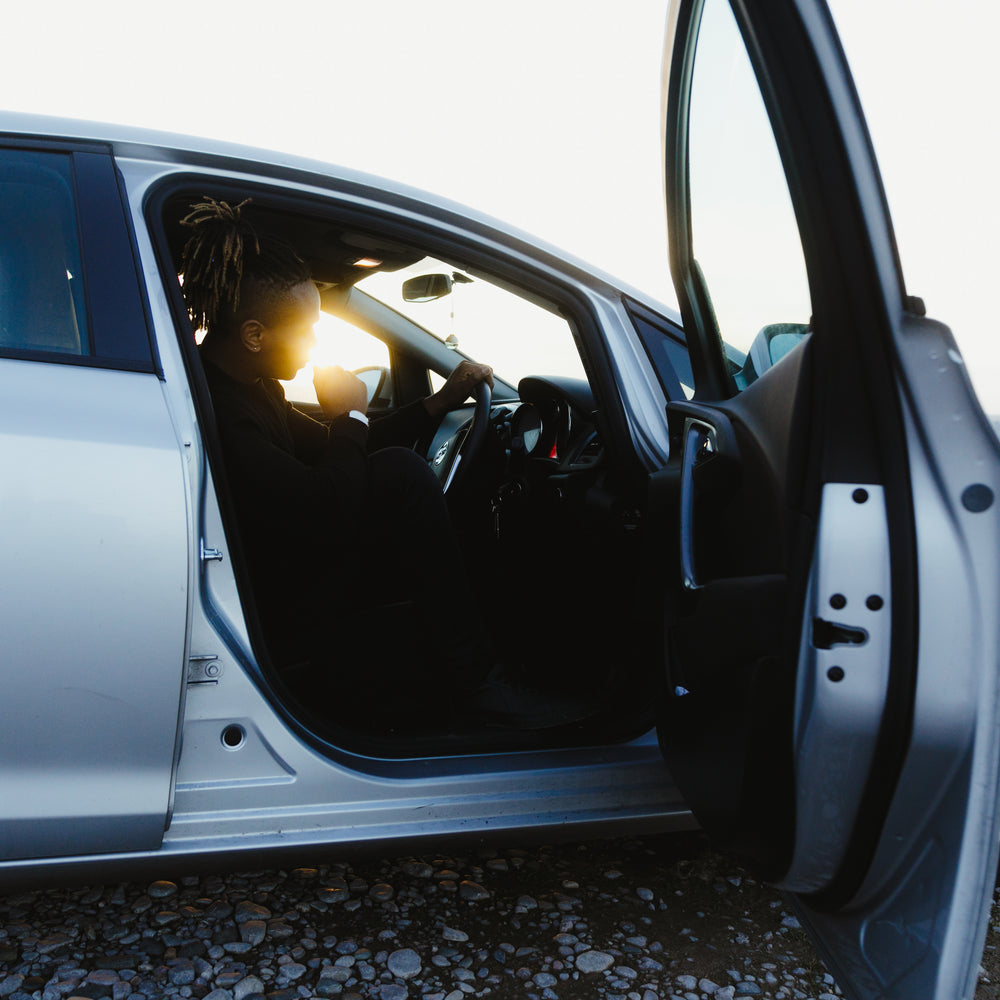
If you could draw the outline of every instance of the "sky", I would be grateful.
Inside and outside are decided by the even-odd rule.
[[[0,104],[12,110],[122,123],[240,142],[335,162],[446,195],[535,233],[666,301],[674,302],[667,266],[660,158],[660,75],[666,0],[519,0],[473,4],[460,0],[388,0],[367,4],[306,0],[276,6],[273,13],[233,0],[185,0],[164,6],[111,0],[98,5],[54,0],[11,5],[5,12],[5,52],[0,64]],[[831,5],[851,62],[885,177],[909,291],[926,299],[929,314],[951,324],[987,412],[1000,414],[1000,355],[993,289],[1000,258],[996,245],[1000,208],[995,180],[1000,72],[993,50],[1000,33],[1000,6],[983,0],[832,0]]]

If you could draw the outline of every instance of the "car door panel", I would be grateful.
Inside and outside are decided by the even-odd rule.
[[[6,472],[0,498],[5,526],[0,544],[4,659],[13,679],[0,705],[0,796],[6,815],[0,817],[1,859],[155,848],[165,826],[183,670],[187,595],[187,513],[182,490],[183,470],[156,376],[83,367],[0,359],[0,394],[9,415],[0,439]]]
[[[684,456],[686,446],[705,450],[709,434],[689,433],[692,418],[679,403],[672,421],[680,550],[689,552],[667,598],[669,692],[660,736],[673,774],[706,828],[796,898],[804,919],[848,995],[859,999],[971,997],[997,855],[997,702],[995,630],[998,450],[946,328],[921,318],[922,306],[904,290],[877,167],[829,15],[822,2],[731,3],[738,33],[760,88],[792,201],[808,275],[811,308],[806,339],[786,359],[761,374],[734,371],[721,351],[711,290],[725,270],[702,270],[694,253],[705,228],[692,208],[688,137],[698,107],[690,87],[703,3],[675,4],[673,60],[668,78],[667,180],[672,267],[693,356],[699,420],[719,435],[723,414],[732,427],[740,473],[728,492],[710,490],[712,455]],[[759,647],[746,623],[770,615],[772,632]],[[733,768],[712,792],[711,775],[725,765]]]
[[[152,351],[131,239],[113,162],[106,146],[3,140],[0,145],[0,393],[3,403],[0,445],[4,474],[0,482],[0,591],[0,623],[7,682],[0,712],[0,860],[141,850],[159,847],[167,821],[182,688],[188,611],[189,527],[185,466]]]
[[[670,696],[665,700],[661,724],[661,745],[670,768],[703,825],[713,829],[720,844],[753,855],[773,878],[785,871],[790,851],[789,826],[794,805],[789,744],[792,706],[789,623],[797,613],[790,581],[794,569],[789,558],[796,532],[809,531],[788,508],[789,466],[797,422],[797,384],[808,371],[808,344],[803,344],[739,397],[717,404],[678,402],[667,406],[675,448],[671,464],[680,466],[677,547],[683,584],[669,601],[668,662]]]

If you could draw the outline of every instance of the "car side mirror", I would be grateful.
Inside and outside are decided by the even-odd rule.
[[[751,345],[743,372],[747,384],[749,384],[778,362],[807,336],[810,331],[808,324],[794,323],[776,323],[767,325],[760,330]]]

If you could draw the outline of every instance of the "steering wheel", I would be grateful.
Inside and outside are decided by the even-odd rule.
[[[461,481],[481,447],[485,438],[490,418],[492,391],[488,383],[484,381],[476,386],[472,394],[475,401],[475,407],[471,422],[467,422],[439,448],[431,459],[431,467],[438,477],[445,493],[454,487],[455,483]]]

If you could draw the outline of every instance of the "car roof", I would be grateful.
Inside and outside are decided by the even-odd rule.
[[[460,218],[465,228],[471,223],[500,237],[510,249],[520,242],[537,257],[539,253],[557,260],[560,268],[586,284],[601,283],[617,287],[634,298],[679,322],[677,310],[547,242],[458,202],[392,180],[315,159],[208,138],[124,125],[0,110],[0,140],[8,138],[89,143],[109,146],[117,157],[227,169],[267,175],[270,179],[327,185],[334,181],[338,190],[378,192],[380,201],[388,194],[394,199],[417,202],[425,213],[446,221],[449,215]]]
[[[317,160],[221,140],[125,125],[9,111],[0,111],[0,135],[49,140],[66,140],[109,145],[118,156],[131,156],[155,161],[176,162],[178,153],[192,154],[196,159],[217,158],[269,165],[276,168],[334,176],[350,182],[391,188],[402,193],[422,193],[402,185],[358,171]]]

